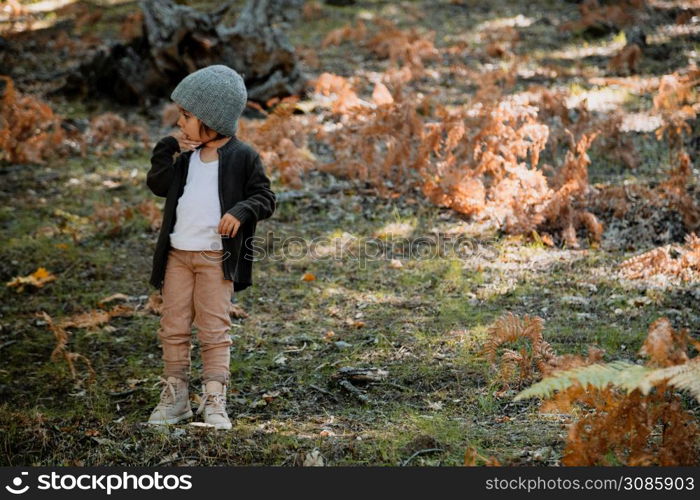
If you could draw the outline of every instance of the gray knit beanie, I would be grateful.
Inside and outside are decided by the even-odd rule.
[[[184,78],[172,92],[171,99],[199,119],[206,125],[215,131],[226,136],[234,136],[237,129],[238,120],[247,102],[247,92],[243,78],[234,70],[224,65],[212,65],[193,72]]]

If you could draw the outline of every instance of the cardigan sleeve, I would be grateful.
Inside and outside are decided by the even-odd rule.
[[[252,163],[252,168],[244,188],[244,199],[235,204],[227,213],[237,218],[243,224],[250,220],[259,221],[271,217],[275,210],[276,206],[276,196],[270,187],[271,183],[265,172],[260,155],[256,154],[255,158]]]
[[[151,158],[151,167],[147,175],[146,182],[151,191],[157,196],[166,197],[174,176],[174,155],[180,152],[179,144],[176,138],[172,136],[166,136],[159,141],[155,146]]]

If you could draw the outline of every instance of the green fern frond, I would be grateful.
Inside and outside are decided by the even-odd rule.
[[[579,382],[583,387],[588,385],[598,388],[602,388],[612,385],[621,387],[630,392],[639,386],[643,378],[652,371],[651,369],[624,361],[615,361],[608,364],[595,364],[576,368],[559,372],[550,377],[548,377],[526,389],[517,395],[514,400],[520,400],[533,397],[548,398],[556,391],[562,391]]]
[[[671,386],[681,390],[687,390],[700,402],[700,358],[696,357],[682,364],[655,370],[645,376],[640,384],[640,388],[643,394],[648,394],[652,387],[664,380]]]

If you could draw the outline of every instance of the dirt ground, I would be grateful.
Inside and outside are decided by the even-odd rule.
[[[492,458],[505,465],[559,465],[570,416],[538,413],[538,401],[513,402],[517,387],[504,392],[481,350],[491,323],[506,312],[541,316],[545,321],[545,337],[558,353],[585,354],[591,345],[605,349],[604,360],[635,359],[650,324],[663,315],[698,337],[697,283],[662,285],[622,279],[617,268],[624,259],[660,244],[683,241],[683,222],[677,213],[636,208],[622,220],[600,213],[606,228],[602,244],[575,249],[560,248],[502,234],[496,226],[478,223],[421,199],[384,199],[369,195],[366,185],[315,171],[304,175],[304,187],[288,196],[277,172],[269,172],[280,200],[274,216],[258,225],[258,234],[290,243],[254,265],[254,285],[233,298],[248,316],[234,319],[229,410],[234,429],[217,432],[187,424],[155,429],[144,424],[159,395],[158,380],[162,368],[157,333],[159,317],[144,309],[152,288],[147,283],[157,234],[144,217],[132,217],[114,233],[83,222],[95,203],[134,205],[153,198],[145,183],[151,149],[136,140],[111,154],[77,156],[43,165],[0,164],[2,245],[0,249],[0,276],[5,282],[46,266],[58,279],[34,291],[3,287],[0,303],[0,464],[5,465],[302,465],[318,455],[325,465],[462,465],[466,450],[476,449],[480,465]],[[436,32],[435,45],[443,48],[460,40],[479,45],[479,33],[490,22],[517,27],[521,40],[514,50],[531,56],[532,66],[559,65],[572,70],[556,77],[520,75],[515,91],[534,83],[586,95],[593,101],[632,113],[650,109],[651,95],[589,83],[596,76],[605,76],[608,48],[619,41],[618,31],[598,37],[556,30],[558,24],[578,17],[575,3],[540,0],[533,2],[358,2],[353,7],[323,7],[322,17],[293,23],[288,34],[296,48],[317,50],[320,66],[305,68],[311,77],[327,70],[347,77],[358,71],[384,71],[387,63],[348,44],[317,49],[327,32],[368,14],[392,19],[401,27]],[[55,338],[37,311],[57,319],[97,308],[101,299],[120,292],[139,314],[114,318],[98,328],[71,330],[69,350],[87,357],[96,371],[96,382],[87,385],[87,372],[79,361],[77,381],[63,360],[51,361]],[[668,148],[650,132],[628,132],[641,161],[633,171],[601,150],[591,151],[591,184],[658,183],[668,171]],[[312,242],[343,242],[356,249],[392,234],[413,239],[461,236],[461,246],[446,245],[441,253],[428,246],[409,260],[398,252],[360,259],[351,252],[338,258],[295,256],[294,239],[308,248]],[[693,34],[654,42],[639,64],[640,76],[662,76],[697,58],[698,38]],[[126,109],[103,102],[88,103],[47,97],[56,112],[79,121],[109,110],[147,128],[152,143],[170,130],[160,125],[159,110]],[[23,66],[15,69],[17,87],[24,92],[44,91],[54,83],[36,77],[52,53],[29,48]],[[475,88],[473,82],[450,78],[438,61],[430,64],[440,77],[414,85],[440,88],[442,98],[458,104]],[[88,28],[103,37],[116,36],[120,18],[136,8],[133,2],[104,7],[103,18]],[[343,383],[341,368],[381,368],[387,376],[350,392]],[[193,390],[199,390],[200,359],[196,345],[193,354]],[[84,233],[77,242],[67,233],[46,232],[46,225]],[[494,62],[470,59],[465,64],[480,68]],[[215,2],[189,2],[206,9]],[[235,20],[234,8],[225,21]],[[697,414],[697,403],[686,401]]]

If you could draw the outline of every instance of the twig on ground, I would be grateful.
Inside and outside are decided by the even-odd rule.
[[[165,465],[179,461],[186,460],[201,460],[201,457],[195,456],[186,456],[182,457],[176,457],[164,460],[158,463],[157,466],[161,466]]]
[[[400,384],[388,381],[384,381],[383,383],[382,381],[382,385],[386,385],[392,387],[393,387],[402,391],[408,391],[409,389],[410,388],[400,385]]]
[[[308,386],[313,389],[326,395],[333,400],[333,401],[338,402],[338,400],[336,396],[329,391],[326,390],[322,388],[312,384]]]
[[[114,392],[108,392],[109,396],[114,397],[126,396],[132,394],[137,391],[137,387],[133,389],[125,390],[126,391]]]
[[[410,461],[417,456],[423,454],[435,452],[440,452],[444,450],[440,448],[428,448],[430,449],[425,449],[417,451],[401,464],[401,466],[407,466]]]
[[[339,385],[351,394],[364,403],[369,403],[369,397],[347,380],[339,380]]]
[[[0,345],[0,349],[4,349],[3,348],[13,344],[17,342],[17,340],[10,340],[5,342],[1,344]]]

